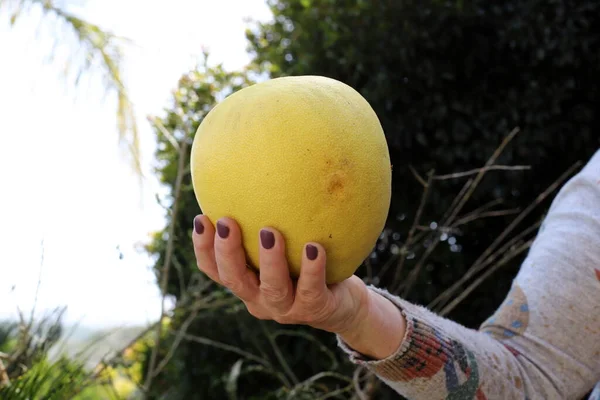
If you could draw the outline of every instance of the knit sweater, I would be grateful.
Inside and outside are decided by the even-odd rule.
[[[589,400],[600,400],[600,370],[600,150],[582,170],[567,182],[556,196],[532,246],[518,273],[506,298],[496,312],[477,330],[469,329],[380,289],[369,287],[393,302],[406,318],[407,329],[400,347],[386,359],[372,360],[354,351],[338,337],[338,343],[354,363],[365,366],[396,391],[411,400],[506,399],[580,400],[596,386]]]

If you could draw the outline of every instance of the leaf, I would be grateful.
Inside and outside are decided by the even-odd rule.
[[[49,0],[16,0],[16,4],[10,9],[11,13],[9,20],[11,26],[32,6],[41,6],[44,18],[52,20],[54,16],[61,23],[72,31],[78,42],[71,54],[75,55],[81,48],[84,56],[83,63],[73,57],[64,68],[68,71],[72,66],[79,66],[80,70],[75,77],[75,83],[78,84],[83,73],[98,72],[100,76],[105,76],[105,89],[117,93],[118,106],[116,111],[118,122],[117,127],[121,143],[125,145],[132,160],[134,171],[142,178],[141,157],[139,146],[139,134],[134,112],[134,108],[122,79],[123,71],[121,60],[122,52],[121,44],[129,42],[100,27],[69,12],[64,8]],[[53,48],[66,43],[66,39],[57,39],[58,41]],[[0,0],[0,7],[11,2],[4,0]],[[92,71],[92,67],[97,68],[101,71]]]

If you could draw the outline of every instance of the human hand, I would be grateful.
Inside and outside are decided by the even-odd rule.
[[[194,224],[193,243],[199,269],[216,282],[228,288],[244,302],[249,312],[259,319],[274,320],[282,324],[304,324],[319,329],[347,336],[355,336],[357,330],[367,318],[370,300],[369,290],[360,278],[354,276],[342,282],[330,286],[326,286],[326,251],[319,243],[307,243],[303,251],[300,278],[295,282],[291,279],[285,255],[285,242],[283,236],[274,228],[265,228],[260,231],[260,268],[258,273],[246,266],[246,255],[242,245],[241,233],[238,225],[233,219],[223,218],[217,221],[216,231],[210,220],[204,215],[195,217]]]

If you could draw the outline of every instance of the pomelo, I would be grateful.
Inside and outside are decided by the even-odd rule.
[[[319,76],[298,76],[273,79],[247,87],[227,97],[209,112],[197,130],[191,152],[191,170],[194,191],[201,210],[214,224],[221,217],[232,217],[240,224],[249,265],[259,269],[259,229],[272,226],[284,235],[290,272],[294,278],[299,275],[304,244],[310,241],[321,243],[327,251],[327,283],[337,283],[351,276],[372,250],[384,226],[389,209],[391,193],[391,168],[388,148],[380,122],[368,102],[355,90],[342,82]]]

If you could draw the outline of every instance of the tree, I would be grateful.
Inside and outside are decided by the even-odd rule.
[[[592,29],[600,17],[596,2],[505,2],[501,5],[483,2],[323,0],[270,0],[274,21],[256,25],[248,31],[249,50],[255,59],[250,70],[232,73],[204,67],[183,76],[164,116],[155,120],[158,142],[157,173],[170,190],[167,227],[156,235],[147,250],[157,258],[156,271],[165,293],[177,299],[170,326],[155,349],[157,363],[147,362],[145,372],[151,371],[150,398],[295,398],[350,397],[357,386],[375,399],[396,398],[376,380],[351,366],[335,347],[333,336],[302,327],[283,327],[250,318],[240,303],[225,290],[213,286],[196,270],[191,244],[192,219],[199,211],[190,183],[188,154],[180,150],[189,144],[201,120],[220,98],[251,83],[255,74],[266,72],[271,76],[318,74],[344,81],[359,90],[377,111],[388,137],[394,173],[392,206],[387,226],[373,252],[358,272],[361,277],[474,328],[500,303],[536,231],[552,193],[600,144],[596,109],[598,105],[599,37]],[[156,366],[167,359],[159,373]]]
[[[102,76],[107,91],[114,91],[117,95],[117,124],[120,140],[126,144],[132,159],[134,168],[137,173],[141,174],[141,170],[138,128],[135,118],[134,109],[122,77],[122,46],[124,39],[116,36],[97,25],[83,19],[68,11],[66,7],[58,6],[54,0],[0,0],[0,12],[2,11],[10,13],[10,24],[13,25],[34,8],[38,7],[42,10],[44,20],[52,21],[68,30],[76,39],[79,47],[73,48],[69,68],[76,69],[75,82],[77,84],[83,74],[95,71]],[[68,37],[56,40],[68,43]]]

